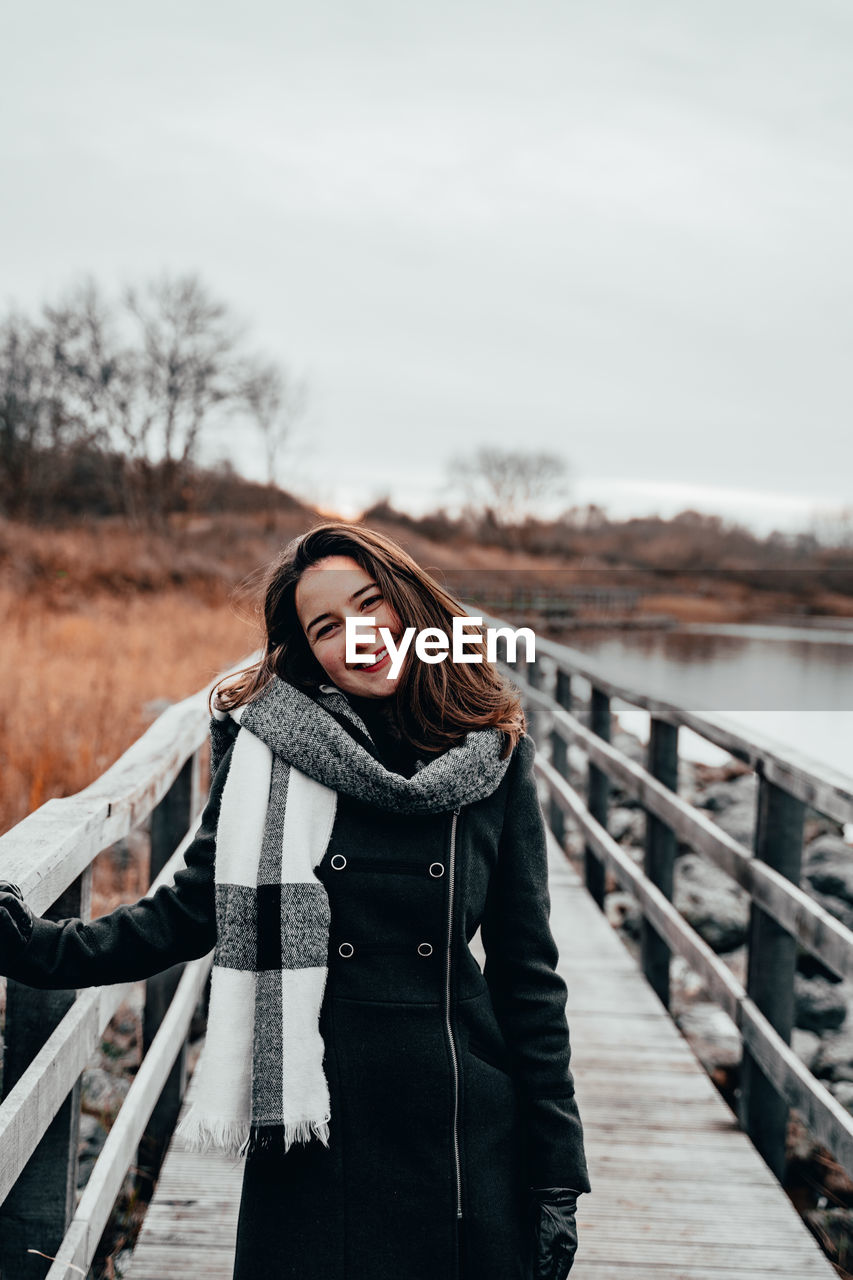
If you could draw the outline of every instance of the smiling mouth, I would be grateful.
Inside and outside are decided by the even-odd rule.
[[[365,672],[371,672],[376,670],[383,665],[389,655],[388,654],[387,647],[383,647],[378,653],[377,660],[373,663],[369,665],[362,665],[361,670]]]

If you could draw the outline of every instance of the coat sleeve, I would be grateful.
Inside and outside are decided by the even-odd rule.
[[[0,956],[0,972],[23,984],[40,989],[75,989],[145,979],[176,964],[206,955],[216,944],[216,921],[214,873],[215,844],[220,802],[233,748],[233,741],[221,754],[198,829],[184,855],[184,865],[176,871],[174,886],[163,885],[152,895],[87,923],[77,917],[56,921],[35,917],[31,937],[17,955]]]
[[[566,1012],[567,986],[557,971],[558,949],[549,924],[550,904],[545,826],[533,772],[535,746],[526,734],[516,745],[496,866],[489,887],[480,931],[486,958],[484,974],[509,1055],[521,1099],[530,1186],[559,1186],[587,1192],[591,1190],[584,1150],[583,1132],[570,1065],[571,1048]]]

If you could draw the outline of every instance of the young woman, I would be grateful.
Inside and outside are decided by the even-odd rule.
[[[214,950],[207,1035],[190,1110],[180,1129],[189,1145],[246,1155],[234,1280],[565,1280],[576,1252],[576,1196],[590,1189],[570,1062],[565,983],[556,970],[558,950],[550,929],[545,832],[532,769],[534,752],[517,695],[491,664],[426,663],[411,650],[395,679],[379,627],[398,641],[405,627],[451,629],[463,607],[389,538],[361,527],[335,522],[318,526],[289,545],[269,576],[264,599],[265,636],[261,661],[213,691],[212,782],[202,821],[172,886],[90,923],[35,919],[12,884],[0,894],[0,971],[34,987],[81,987],[139,979]],[[361,627],[368,664],[346,661],[346,618],[375,619]],[[486,959],[483,972],[468,945],[479,927]]]

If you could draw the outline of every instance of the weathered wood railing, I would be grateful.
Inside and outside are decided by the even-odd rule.
[[[853,1176],[853,1118],[791,1049],[797,943],[819,959],[840,978],[853,978],[853,933],[799,887],[804,817],[807,807],[842,823],[853,823],[853,779],[766,740],[722,715],[700,714],[621,685],[582,652],[537,637],[535,663],[517,660],[509,669],[525,700],[530,732],[538,745],[537,770],[547,786],[550,823],[562,842],[567,816],[583,834],[586,886],[600,906],[604,905],[605,869],[636,899],[642,912],[641,961],[646,978],[668,1009],[670,955],[681,954],[739,1029],[742,1039],[739,1121],[780,1181],[784,1175],[786,1126],[789,1106],[796,1109],[817,1141]],[[679,840],[715,864],[750,894],[746,989],[672,903],[674,863]],[[677,794],[679,728],[686,727],[752,768],[758,779],[758,806],[753,849],[746,848]],[[607,832],[610,784],[617,785],[637,801],[648,817],[643,868]],[[650,713],[650,734],[646,768],[610,745],[611,701],[616,699]],[[586,797],[571,784],[568,748],[580,748],[588,764]],[[589,688],[584,725],[574,712],[573,684],[579,680]],[[485,625],[506,626],[501,620],[483,615]]]
[[[668,1008],[670,957],[683,955],[739,1029],[743,1040],[739,1122],[781,1179],[788,1107],[795,1107],[816,1137],[853,1176],[853,1118],[790,1049],[797,943],[841,977],[853,977],[853,933],[799,888],[803,819],[807,806],[840,822],[853,822],[853,780],[761,739],[720,716],[702,715],[623,686],[579,651],[538,638],[536,663],[514,663],[513,675],[522,690],[539,752],[536,768],[547,787],[549,821],[559,840],[564,840],[567,817],[583,833],[585,878],[592,896],[603,906],[606,869],[636,898],[642,911],[641,962],[648,981]],[[87,1271],[140,1142],[171,1133],[185,1085],[184,1056],[189,1025],[209,974],[210,956],[147,980],[143,1061],[76,1207],[80,1077],[131,984],[48,993],[8,981],[3,1094],[0,1117],[0,1274],[7,1280],[71,1280]],[[36,914],[90,918],[92,863],[96,855],[150,820],[152,892],[173,878],[200,812],[199,758],[207,739],[206,689],[165,712],[113,767],[78,795],[47,803],[0,839],[0,878],[18,883]],[[730,874],[752,897],[746,989],[676,909],[672,899],[674,860],[680,840]],[[678,795],[678,735],[684,726],[751,766],[760,781],[754,849],[745,848]],[[648,815],[643,869],[606,831],[612,784],[633,796]],[[641,708],[651,715],[647,768],[641,767],[609,743],[613,699]],[[582,798],[570,778],[570,748],[580,748],[587,761],[587,795]],[[589,684],[587,725],[575,713],[577,680]],[[508,625],[483,614],[486,625]]]
[[[87,1273],[130,1166],[138,1164],[137,1152],[161,1149],[174,1127],[186,1085],[185,1050],[192,1015],[205,990],[212,954],[189,964],[176,966],[147,980],[143,1026],[143,1061],[76,1204],[81,1074],[96,1051],[106,1027],[131,990],[132,982],[76,991],[42,991],[8,980],[2,1101],[0,1111],[0,1274],[7,1280],[71,1280]],[[144,824],[150,827],[149,895],[173,878],[196,827],[201,808],[200,759],[208,737],[207,688],[166,710],[117,762],[86,789],[70,797],[49,801],[0,838],[0,878],[17,883],[34,912],[55,919],[77,916],[91,920],[92,863],[96,855]]]

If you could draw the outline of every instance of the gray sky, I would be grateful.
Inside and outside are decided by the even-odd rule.
[[[417,5],[395,0],[243,0],[241,4],[33,0],[2,20],[2,300],[30,308],[89,271],[108,288],[167,269],[194,269],[250,323],[256,344],[310,381],[312,444],[293,458],[293,481],[306,497],[351,511],[384,492],[417,510],[439,502],[447,459],[484,443],[558,450],[575,469],[574,501],[604,501],[615,512],[698,506],[771,524],[806,525],[816,507],[853,503],[852,375],[853,299],[853,9],[848,0],[437,0]],[[260,471],[260,452],[248,429],[232,430],[229,447],[243,469]]]

